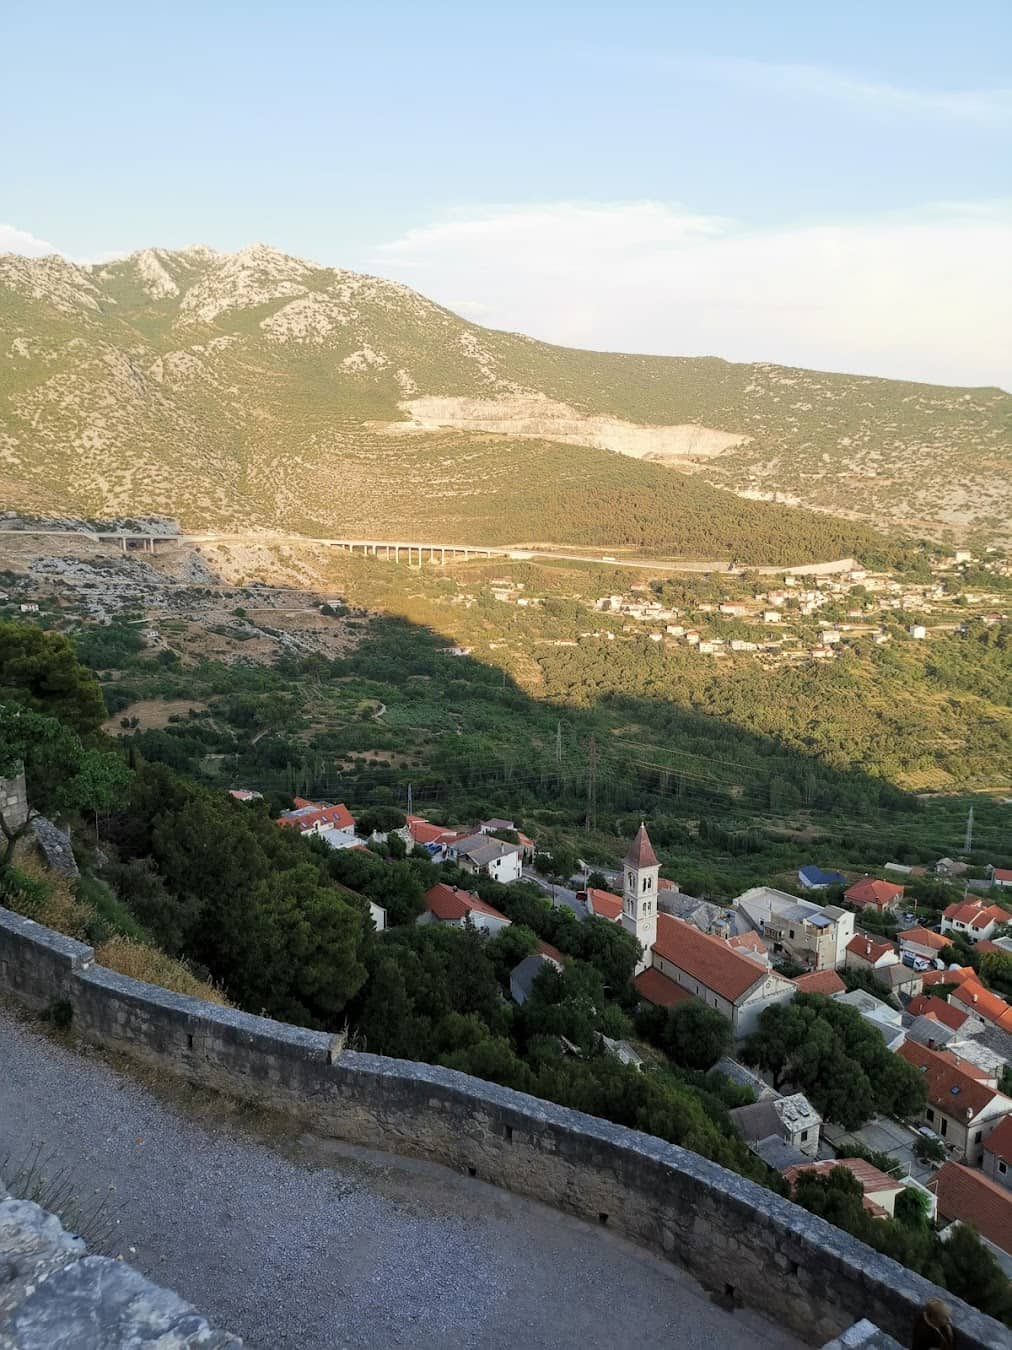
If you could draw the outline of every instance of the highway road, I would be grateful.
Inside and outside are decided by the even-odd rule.
[[[780,575],[786,570],[801,572],[804,566],[789,569],[767,566],[746,569],[726,559],[713,560],[661,559],[554,547],[530,548],[520,544],[507,546],[466,543],[316,537],[276,533],[239,533],[207,532],[173,535],[164,535],[122,531],[100,533],[86,530],[19,530],[0,530],[0,541],[7,535],[57,537],[64,535],[118,543],[127,551],[131,545],[154,549],[157,544],[233,544],[249,546],[325,547],[356,551],[400,562],[400,552],[406,552],[408,563],[416,554],[420,562],[427,553],[431,562],[437,553],[443,562],[448,555],[500,557],[508,560],[565,561],[670,573],[720,573],[740,575],[749,570],[761,575]],[[849,570],[854,564],[849,558],[832,563],[810,564],[824,573]]]

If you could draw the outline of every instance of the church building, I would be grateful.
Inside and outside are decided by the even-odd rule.
[[[622,925],[640,941],[641,952],[634,983],[644,1001],[671,1008],[693,996],[728,1017],[737,1039],[748,1035],[754,1028],[762,1010],[773,1004],[790,1001],[797,991],[793,983],[753,957],[731,947],[724,939],[707,933],[671,915],[658,912],[659,864],[645,827],[642,823],[623,863],[623,886]]]

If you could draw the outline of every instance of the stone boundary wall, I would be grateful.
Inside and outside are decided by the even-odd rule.
[[[929,1296],[941,1294],[954,1308],[958,1350],[989,1350],[1012,1344],[1008,1330],[903,1267],[785,1199],[689,1151],[650,1136],[465,1075],[428,1065],[345,1051],[339,1038],[209,1004],[125,977],[94,964],[92,949],[0,908],[0,991],[38,1013],[62,1001],[73,1009],[73,1029],[85,1039],[216,1090],[285,1111],[313,1132],[367,1147],[425,1158],[606,1226],[683,1266],[719,1297],[759,1309],[813,1345],[821,1345],[864,1317],[906,1344],[915,1313]]]

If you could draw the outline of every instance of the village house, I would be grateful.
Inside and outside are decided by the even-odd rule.
[[[793,999],[796,991],[792,983],[751,958],[731,949],[723,939],[699,931],[695,926],[657,910],[659,864],[646,831],[642,825],[624,861],[623,926],[639,940],[642,952],[635,982],[638,992],[648,1001],[670,1007],[684,996],[695,996],[730,1020],[736,1038],[752,1032],[763,1008]]]
[[[900,957],[891,941],[884,939],[877,939],[861,934],[856,934],[848,944],[846,951],[845,967],[850,969],[874,971],[899,964]]]
[[[1012,915],[997,905],[986,905],[979,901],[964,901],[949,905],[943,913],[941,925],[942,933],[957,933],[969,942],[973,943],[981,939],[990,939],[1001,925],[1012,921]]]
[[[937,1213],[941,1219],[972,1226],[1008,1275],[1012,1275],[1012,1194],[983,1172],[954,1161],[946,1161],[939,1170],[932,1184],[937,1197]]]
[[[950,1051],[936,1051],[907,1039],[897,1053],[925,1075],[928,1097],[924,1120],[943,1140],[948,1151],[958,1160],[976,1166],[983,1160],[983,1137],[1012,1112],[1012,1099],[999,1092],[994,1079],[979,1077],[983,1070]]]
[[[992,991],[985,988],[972,970],[969,976],[961,980],[949,996],[949,1001],[956,1004],[964,1011],[979,1025],[993,1025],[1007,1032],[1012,1032],[1012,1007],[1003,999]]]
[[[762,618],[764,623],[769,624],[780,624],[782,617],[781,612],[776,609],[768,609],[763,611]]]
[[[1002,1120],[983,1140],[983,1151],[982,1170],[991,1180],[1007,1189],[1012,1191],[1012,1114]]]
[[[729,1056],[724,1056],[719,1059],[708,1072],[708,1076],[718,1075],[752,1091],[756,1102],[778,1098],[780,1094],[755,1071]]]
[[[857,989],[852,991],[841,993],[834,996],[835,1001],[854,1009],[872,1027],[881,1035],[888,1049],[894,1052],[900,1048],[906,1039],[906,1033],[903,1023],[903,1013],[863,990]]]
[[[908,954],[932,962],[939,958],[939,953],[950,943],[942,935],[923,927],[920,926],[897,932],[895,936],[903,954]]]
[[[1002,889],[1012,889],[1012,869],[989,866],[988,870],[988,874],[991,885]],[[1012,916],[1009,916],[1009,920],[1012,921]]]
[[[297,829],[303,836],[320,838],[334,849],[361,847],[362,841],[355,832],[355,821],[345,804],[327,805],[295,797],[293,810],[281,814],[278,819],[279,826]]]
[[[844,964],[846,948],[854,932],[854,914],[837,906],[822,906],[768,887],[756,887],[745,892],[734,901],[735,909],[745,915],[751,925],[771,943],[773,954],[780,954],[812,970],[836,969]]]
[[[263,795],[259,792],[254,790],[243,788],[229,789],[229,796],[238,801],[243,802],[247,802],[255,800],[263,800]]]
[[[473,894],[444,883],[439,883],[431,888],[424,897],[425,909],[416,921],[420,925],[437,922],[456,928],[473,927],[483,932],[493,934],[510,925],[511,921],[503,914]]]
[[[793,977],[792,981],[795,985],[798,993],[813,994],[820,994],[831,997],[837,994],[846,992],[846,985],[835,969],[826,969],[819,971],[812,971],[802,975]]]
[[[668,890],[663,879],[659,883],[659,907],[661,912],[682,920],[693,925],[702,932],[711,934],[728,940],[746,933],[755,938],[746,920],[734,910],[682,893],[677,888]]]
[[[433,861],[438,862],[445,860],[448,846],[460,836],[460,832],[453,829],[432,824],[423,817],[411,814],[405,818],[411,844],[423,848]]]
[[[510,972],[510,992],[513,1002],[521,1005],[529,999],[536,979],[547,968],[562,969],[562,954],[549,944],[541,942],[535,951],[517,964]]]
[[[905,892],[905,887],[892,882],[866,877],[848,888],[844,893],[844,899],[862,910],[867,908],[879,913],[893,911],[901,902]]]
[[[621,897],[600,888],[588,888],[577,893],[577,898],[585,904],[589,915],[606,919],[613,922],[621,922],[623,901]]]
[[[934,871],[938,876],[946,878],[964,875],[969,869],[968,864],[948,857],[944,857],[936,862]]]
[[[968,1015],[944,1000],[933,995],[921,993],[909,1001],[905,1010],[909,1017],[932,1019],[955,1034],[969,1022]]]
[[[479,833],[447,843],[447,857],[464,870],[476,874],[486,875],[503,885],[520,879],[522,873],[523,851],[520,845],[509,843]]]
[[[532,860],[536,850],[535,841],[518,829],[512,821],[499,818],[494,818],[480,823],[479,832],[486,835],[507,832],[513,832],[517,837],[516,841],[521,849],[523,861],[528,862]]]
[[[817,1155],[821,1134],[822,1118],[802,1092],[785,1096],[778,1096],[730,1110],[728,1114],[735,1127],[753,1150],[758,1152],[766,1140],[775,1139],[805,1157],[813,1158]]]
[[[811,1174],[827,1177],[838,1167],[843,1168],[856,1177],[862,1188],[864,1209],[875,1218],[893,1218],[896,1198],[905,1188],[901,1182],[893,1178],[863,1159],[847,1157],[794,1165],[783,1173],[792,1191],[800,1175]]]

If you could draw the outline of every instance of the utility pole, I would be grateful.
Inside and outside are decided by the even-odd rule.
[[[964,853],[969,854],[972,849],[973,823],[973,807],[971,803],[968,813],[964,845]]]
[[[413,813],[413,801],[412,786],[410,782],[407,786],[407,814],[410,815]]]
[[[562,751],[562,731],[561,720],[557,721],[556,739],[556,762],[561,765],[563,756]]]
[[[587,782],[587,814],[586,827],[588,831],[596,829],[596,786],[597,764],[597,747],[595,738],[591,736],[589,744],[588,775]]]

